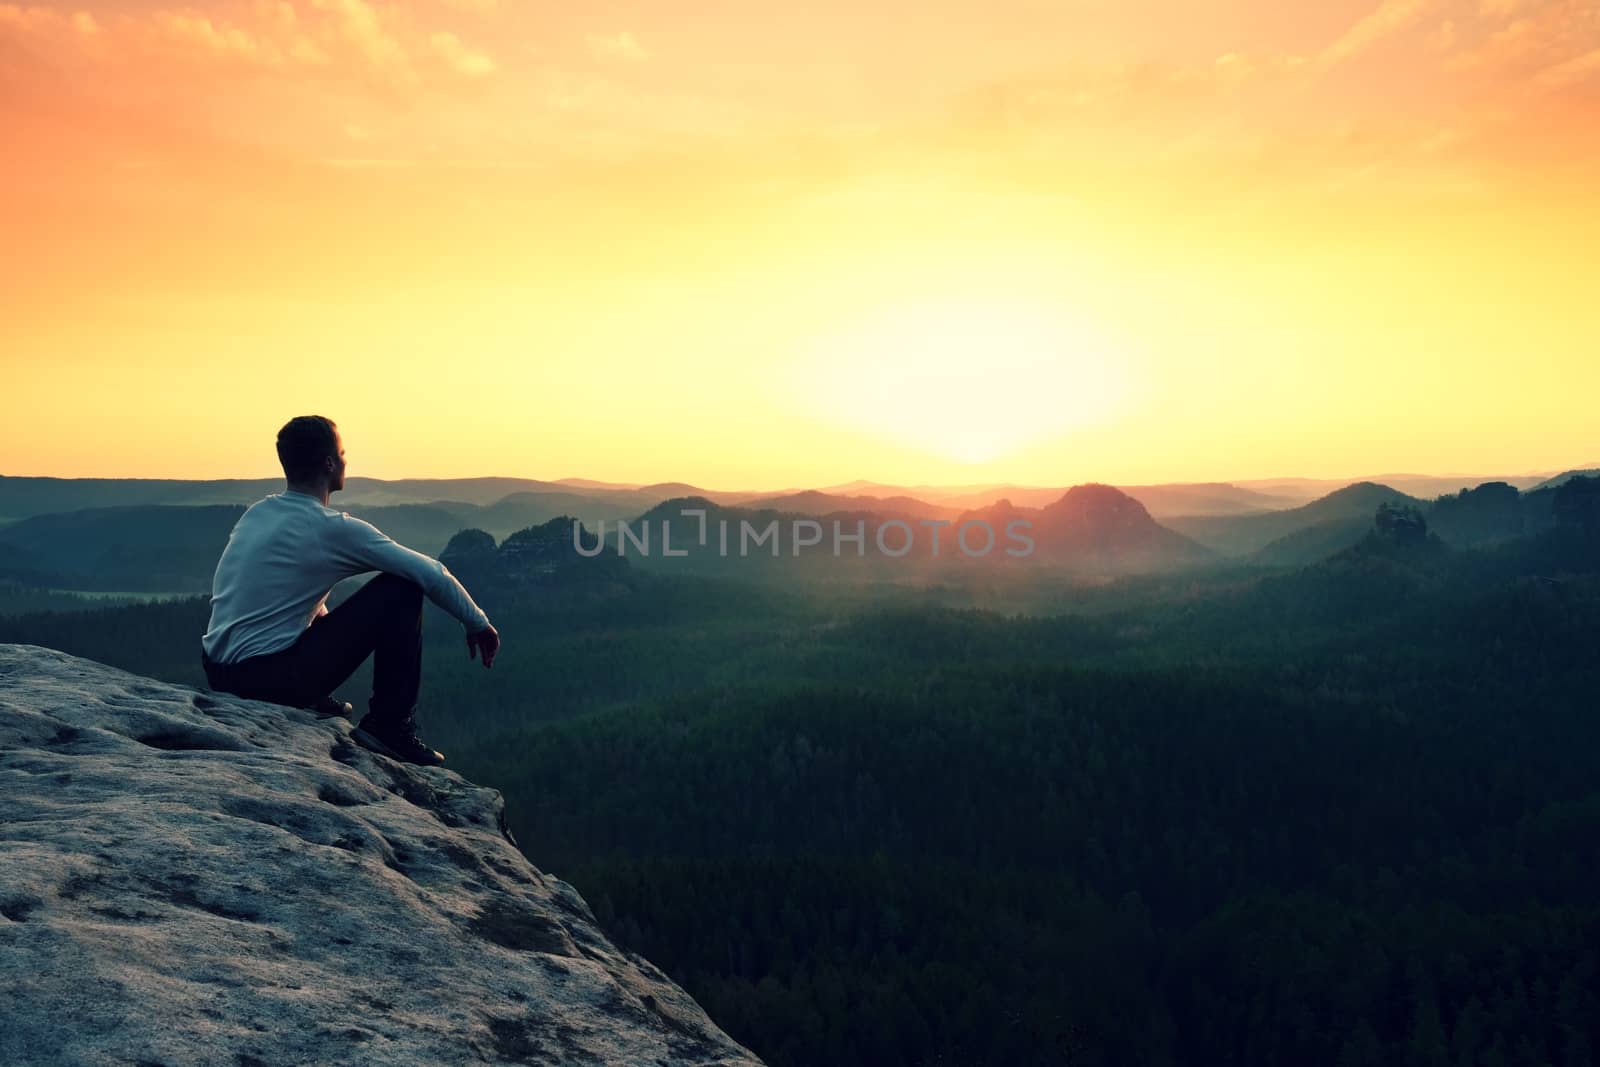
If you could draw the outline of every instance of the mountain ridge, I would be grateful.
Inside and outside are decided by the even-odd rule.
[[[1042,506],[1069,488],[998,482],[957,485],[899,485],[862,479],[830,485],[728,490],[712,490],[681,481],[634,484],[573,477],[551,480],[504,476],[382,479],[355,475],[348,479],[342,501],[365,507],[456,502],[488,509],[515,495],[546,494],[564,501],[539,519],[551,517],[577,500],[645,508],[675,496],[700,495],[727,505],[806,494],[876,498],[908,497],[924,508],[957,510],[985,505],[1005,496],[1020,504]],[[1520,475],[1435,475],[1395,474],[1327,479],[1295,478],[1120,484],[1116,487],[1144,503],[1156,516],[1201,515],[1295,506],[1341,486],[1367,481],[1381,482],[1414,496],[1435,496],[1492,481],[1504,481],[1524,491],[1596,465],[1586,465]],[[34,515],[109,506],[148,505],[248,504],[282,488],[280,477],[214,479],[82,478],[0,474],[0,523]]]

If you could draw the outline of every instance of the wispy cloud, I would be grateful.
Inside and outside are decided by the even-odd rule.
[[[48,54],[54,66],[92,59],[199,64],[212,70],[294,71],[317,67],[328,74],[361,77],[391,88],[416,88],[437,75],[478,80],[498,69],[491,55],[447,29],[425,29],[406,9],[376,6],[366,0],[256,0],[222,9],[167,7],[135,12],[63,11],[52,7],[0,4],[0,33],[17,36],[33,49]]]
[[[1600,74],[1600,46],[1593,50],[1549,67],[1539,72],[1535,79],[1540,85],[1548,87],[1562,87],[1586,82]]]
[[[35,32],[42,29],[59,25],[64,21],[63,17],[55,10],[34,6],[24,6],[12,4],[0,4],[0,26],[16,32]]]
[[[271,68],[300,65],[324,65],[330,62],[329,54],[309,36],[295,28],[276,34],[271,27],[247,27],[190,11],[179,11],[155,11],[144,23],[124,24],[121,28],[129,44],[180,57]]]
[[[464,45],[455,34],[446,32],[432,34],[431,42],[433,50],[456,73],[469,78],[480,78],[494,74],[496,67],[494,61],[482,52],[473,50]]]
[[[372,70],[388,76],[403,85],[413,85],[419,80],[414,70],[410,52],[389,29],[376,8],[365,0],[312,0],[313,7],[330,14],[338,26],[341,34],[366,60]]]
[[[1393,37],[1414,26],[1433,10],[1437,0],[1383,0],[1378,6],[1347,29],[1341,36],[1315,56],[1311,63],[1314,68],[1324,70],[1350,59],[1383,41]]]
[[[1480,0],[1475,34],[1458,33],[1458,42],[1446,61],[1446,69],[1477,79],[1488,79],[1508,89],[1521,87],[1544,91],[1565,88],[1585,82],[1593,69],[1592,55],[1600,46],[1600,13],[1591,0]]]
[[[478,0],[0,0],[0,36],[47,61],[11,67],[2,108],[51,99],[44,80],[85,100],[124,95],[122,110],[234,143],[269,144],[301,159],[407,157],[433,166],[453,160],[495,165],[545,152],[620,159],[667,144],[712,152],[759,135],[788,166],[821,142],[840,171],[886,157],[978,160],[998,175],[1009,168],[1114,190],[1121,183],[1165,189],[1262,185],[1377,183],[1408,167],[1468,170],[1490,152],[1514,155],[1520,137],[1553,155],[1557,141],[1577,152],[1562,130],[1600,71],[1600,31],[1593,0],[1366,0],[1345,23],[1311,43],[1258,34],[1200,52],[1163,47],[1104,63],[1083,52],[948,75],[910,64],[905,82],[926,86],[914,104],[871,93],[869,77],[822,95],[816,91],[827,35],[781,42],[771,69],[750,58],[713,71],[694,37],[672,37],[646,20],[597,24],[578,12],[567,23],[518,4]],[[1559,123],[1536,110],[1545,103],[1561,110]]]
[[[1600,21],[1590,0],[1383,0],[1308,56],[1264,48],[1223,52],[1207,61],[1094,65],[1063,63],[1058,69],[983,82],[946,97],[943,116],[919,142],[896,146],[907,158],[943,153],[971,165],[1107,203],[1139,198],[1164,205],[1210,198],[1219,203],[1289,203],[1300,197],[1481,196],[1534,156],[1550,167],[1582,168],[1600,157],[1600,141],[1579,133],[1583,91],[1600,83]]]

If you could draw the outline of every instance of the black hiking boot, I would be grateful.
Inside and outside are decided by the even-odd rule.
[[[418,736],[415,718],[411,714],[402,719],[385,722],[374,721],[370,713],[352,733],[353,738],[371,750],[403,762],[426,766],[435,766],[444,763],[444,756],[423,743]]]

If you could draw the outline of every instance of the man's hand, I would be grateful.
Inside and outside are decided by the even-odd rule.
[[[500,638],[492,623],[483,629],[467,635],[466,640],[470,658],[477,658],[480,652],[484,668],[490,668],[501,644]]]

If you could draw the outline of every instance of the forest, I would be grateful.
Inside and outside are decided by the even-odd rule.
[[[1226,566],[1033,589],[805,583],[786,586],[699,575],[612,572],[604,595],[558,582],[475,591],[506,641],[492,672],[468,660],[458,624],[428,607],[422,726],[454,771],[504,792],[513,831],[532,863],[576,885],[610,934],[678,980],[729,1033],[773,1065],[1246,1064],[1593,1067],[1600,1034],[1600,664],[1600,536],[1592,495],[1570,494],[1554,525],[1466,550],[1446,545],[1404,510],[1380,508],[1363,540],[1307,567]],[[0,618],[0,640],[42,644],[168,680],[201,686],[197,643],[208,617],[205,597],[103,606],[19,599]],[[364,708],[365,668],[339,694]]]

